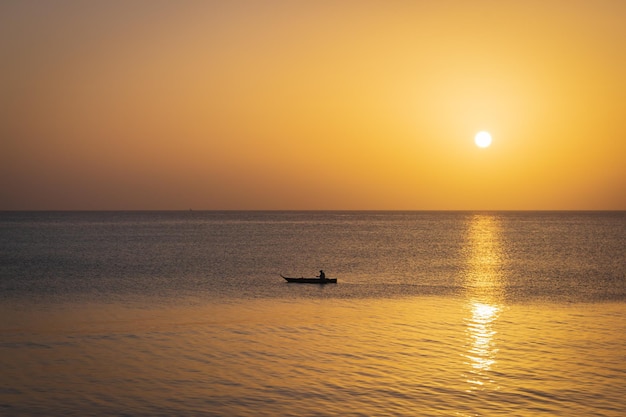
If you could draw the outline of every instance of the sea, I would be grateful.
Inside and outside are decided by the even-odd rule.
[[[622,416],[626,415],[626,212],[217,211],[117,212],[0,212],[0,416]],[[321,270],[337,284],[289,284],[280,276],[313,277]]]

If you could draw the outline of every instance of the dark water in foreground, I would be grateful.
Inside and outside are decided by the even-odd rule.
[[[589,415],[620,416],[626,414],[626,220],[626,213],[290,212],[166,212],[4,213],[0,218],[0,415],[255,415],[462,415]],[[310,277],[322,268],[340,283],[326,286],[284,283],[278,274]]]

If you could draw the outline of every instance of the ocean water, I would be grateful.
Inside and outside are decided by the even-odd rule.
[[[2,212],[0,221],[0,416],[331,416],[533,416],[539,415],[626,416],[626,212],[183,212]],[[321,269],[339,281],[336,285],[288,284],[279,276],[314,276]]]

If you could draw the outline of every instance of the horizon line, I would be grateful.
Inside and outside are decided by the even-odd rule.
[[[0,213],[17,212],[626,212],[626,209],[194,209],[190,208],[188,209],[0,209]]]

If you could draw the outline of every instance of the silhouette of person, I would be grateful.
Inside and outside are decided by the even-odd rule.
[[[323,280],[326,279],[325,274],[323,270],[320,270],[319,278]]]

